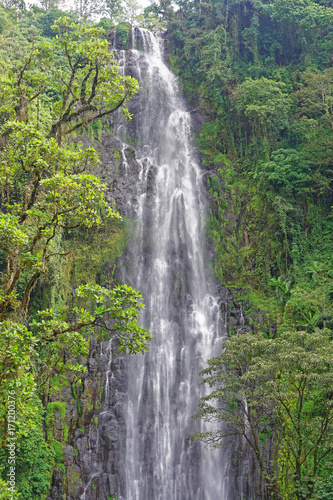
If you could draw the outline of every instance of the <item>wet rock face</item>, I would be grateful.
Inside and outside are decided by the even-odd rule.
[[[122,492],[123,476],[122,477],[123,451],[125,446],[126,428],[123,413],[123,407],[126,396],[127,383],[123,357],[118,355],[116,344],[109,341],[97,342],[92,339],[90,355],[87,361],[87,371],[84,375],[79,390],[73,391],[71,387],[63,387],[56,400],[66,401],[66,416],[59,421],[59,415],[56,416],[56,431],[54,435],[61,441],[57,433],[61,432],[66,425],[69,429],[68,443],[62,443],[62,463],[56,466],[53,474],[52,483],[48,500],[77,500],[81,499],[92,500],[107,500]]]
[[[161,408],[157,413],[155,401],[157,391],[162,395],[167,390],[170,394],[168,410],[173,417],[173,426],[177,428],[177,419],[183,404],[179,399],[180,387],[186,387],[186,382],[194,390],[200,386],[198,372],[192,361],[200,357],[207,358],[204,345],[202,352],[197,351],[195,334],[188,343],[184,334],[184,317],[188,318],[194,307],[193,278],[193,256],[188,253],[189,242],[177,236],[183,232],[182,212],[186,209],[184,199],[175,190],[174,221],[171,230],[178,234],[168,244],[165,254],[165,268],[173,266],[168,281],[169,287],[162,306],[168,307],[168,320],[172,326],[174,357],[174,371],[171,384],[166,388],[161,379],[159,392],[154,387],[155,380],[149,365],[157,362],[157,355],[163,347],[162,341],[139,369],[144,371],[139,403],[135,410],[136,427],[133,432],[144,436],[139,445],[139,453],[134,458],[140,465],[143,476],[150,486],[144,495],[128,496],[126,449],[129,443],[128,436],[129,428],[128,398],[139,398],[135,385],[141,372],[134,365],[129,369],[129,358],[118,354],[116,341],[92,339],[90,353],[86,361],[87,370],[79,384],[70,380],[59,394],[51,396],[51,400],[66,402],[66,414],[64,418],[56,410],[54,433],[55,439],[62,441],[68,428],[68,435],[62,447],[63,461],[56,467],[48,500],[105,500],[116,499],[155,500],[163,497],[163,474],[157,481],[154,460],[158,438],[154,433],[156,428],[166,426],[166,412]],[[113,117],[105,126],[99,143],[93,143],[100,153],[102,162],[98,175],[107,186],[106,197],[108,203],[131,220],[138,219],[138,206],[144,223],[140,234],[142,267],[148,270],[154,252],[152,228],[157,232],[154,210],[156,200],[158,169],[152,160],[152,149],[141,145],[139,130],[143,126],[145,136],[157,135],[155,126],[159,108],[137,96],[130,104],[134,118],[122,139],[108,132],[114,125]],[[229,484],[223,498],[205,493],[201,483],[207,479],[200,463],[203,453],[200,445],[187,438],[176,441],[173,471],[180,470],[180,461],[183,469],[191,472],[184,479],[187,500],[236,500],[265,499],[253,454],[241,439],[229,443],[224,463],[220,463]],[[245,333],[253,329],[245,312],[247,304],[226,288],[220,287],[211,279],[208,292],[214,297],[220,330]],[[137,268],[134,264],[137,242],[131,243],[122,256],[120,270],[115,270],[115,263],[107,262],[102,271],[111,283],[115,276],[120,280],[136,287]],[[142,281],[147,297],[154,295],[154,275],[146,273]],[[161,86],[156,85],[154,98],[158,99],[164,110],[166,96]],[[192,121],[198,130],[205,119],[201,112],[193,110]],[[127,62],[131,74],[136,75],[136,60],[130,58]],[[167,137],[160,148],[165,155],[168,145]],[[144,198],[137,187],[145,181]],[[185,171],[186,154],[178,163]],[[194,402],[188,415],[192,415],[198,410]],[[186,368],[191,377],[188,382],[183,374]],[[150,113],[155,117],[151,124],[146,122]],[[176,154],[182,145],[180,140],[174,148]],[[188,437],[192,430],[189,424],[185,430]],[[190,361],[184,358],[186,351],[190,354]],[[176,500],[176,496],[171,494],[167,500]],[[141,484],[137,486],[142,493],[145,486]],[[148,308],[147,317],[154,311]],[[223,336],[217,333],[216,342]],[[206,285],[203,277],[200,287]],[[174,127],[185,124],[175,122]]]
[[[125,412],[127,387],[126,358],[117,352],[117,342],[108,340],[101,342],[92,339],[88,358],[80,362],[88,367],[79,384],[70,379],[62,386],[61,391],[51,394],[49,402],[58,401],[66,404],[66,416],[62,418],[59,411],[54,411],[54,423],[53,436],[62,446],[63,459],[61,464],[57,464],[54,471],[48,500],[104,500],[121,497],[125,492],[125,461],[126,431]],[[130,147],[125,147],[119,139],[103,131],[100,144],[95,144],[101,153],[102,164],[98,175],[107,185],[106,199],[111,206],[115,206],[121,213],[125,213],[127,204],[135,195],[135,186],[138,180],[139,169],[135,157],[135,151]],[[112,282],[116,263],[106,262],[102,270],[107,281]],[[64,443],[64,428],[68,429],[68,442]],[[88,145],[89,139],[85,137],[79,139]],[[154,168],[151,167],[150,179],[154,177]]]
[[[120,493],[122,480],[122,473],[123,453],[126,434],[125,422],[123,416],[127,385],[123,358],[117,354],[117,346],[110,341],[104,341],[99,344],[92,353],[95,372],[88,377],[97,380],[98,390],[99,404],[86,424],[86,436],[81,436],[78,457],[81,461],[81,485],[80,496],[73,496],[73,499],[80,498],[88,500],[106,499]]]
[[[227,495],[225,500],[250,500],[254,499],[261,500],[268,500],[268,494],[263,481],[256,459],[252,450],[243,437],[234,437],[230,441],[228,445],[230,453],[230,457],[228,467],[228,486]],[[228,326],[228,334],[246,334],[254,331],[254,325],[266,322],[265,313],[256,311],[248,312],[252,309],[248,300],[241,297],[246,292],[240,288],[229,289],[222,286],[219,290],[221,300],[221,311]],[[272,459],[272,444],[271,440],[267,438],[265,444],[265,448],[264,459],[266,467],[269,469]]]
[[[82,382],[74,389],[70,381],[52,400],[66,402],[66,418],[61,420],[59,413],[55,411],[55,424],[54,437],[60,441],[65,427],[69,427],[68,442],[63,445],[63,463],[55,468],[48,500],[106,500],[114,498],[126,498],[125,476],[126,426],[126,405],[129,380],[127,376],[127,357],[117,354],[117,345],[108,341],[98,342],[92,339],[89,356],[86,361],[87,371],[82,378]],[[266,500],[265,493],[262,489],[262,483],[254,457],[242,439],[234,439],[229,446],[230,456],[228,468],[229,493],[225,500],[255,499]],[[100,178],[110,186],[109,203],[115,202],[121,211],[125,210],[130,196],[128,182],[123,175],[125,168],[131,171],[132,184],[136,183],[139,169],[133,154],[125,149],[123,153],[126,160],[113,158],[115,149],[121,150],[122,144],[118,139],[103,133],[102,138],[103,157],[108,158],[103,163]],[[215,293],[219,296],[221,318],[231,332],[246,333],[252,330],[246,311],[249,304],[238,298],[241,290],[232,291],[216,285]],[[138,419],[138,433],[145,427],[149,430],[154,416],[142,405]],[[115,264],[108,261],[103,268],[103,274],[111,280]],[[190,294],[183,294],[184,301],[180,304],[182,308],[192,308],[193,299]],[[197,462],[200,455],[199,447],[195,446],[190,451],[189,460]],[[143,451],[143,458],[151,452],[151,442],[147,438]],[[155,168],[150,168],[148,185],[154,187]],[[147,197],[145,210],[149,211],[153,195]],[[174,321],[178,320],[179,310],[174,303]],[[125,265],[130,266],[130,256],[125,254],[123,258]],[[147,393],[142,395],[143,400],[147,400],[150,391],[146,385]],[[146,468],[144,472],[147,478],[153,472]],[[149,247],[145,252],[145,258],[149,259]],[[181,374],[177,373],[176,380],[181,381]],[[267,456],[269,459],[269,443],[267,443]],[[172,295],[177,296],[176,289]],[[155,500],[153,495],[150,500]],[[111,186],[117,186],[111,190]]]

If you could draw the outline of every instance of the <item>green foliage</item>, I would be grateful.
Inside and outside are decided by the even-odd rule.
[[[117,40],[120,44],[123,49],[124,49],[128,48],[129,39],[128,39],[131,28],[130,24],[123,22],[121,22],[117,25],[116,30]]]
[[[43,426],[43,412],[40,401],[33,395],[35,407],[34,417],[30,424],[26,420],[26,432],[24,436],[17,435],[15,455],[15,461],[16,491],[20,498],[26,500],[44,500],[47,496],[51,479],[54,463],[54,453],[51,447],[44,441]],[[10,467],[7,460],[2,461],[2,476],[6,477]],[[4,485],[0,487],[0,498],[10,498],[5,493],[7,489]],[[13,498],[18,498],[18,496],[13,496]]]
[[[57,20],[65,14],[55,6],[52,6],[49,10],[42,12],[36,17],[37,25],[40,28],[42,36],[49,38],[54,38],[56,35],[55,31],[52,28],[56,20]],[[72,12],[66,12],[66,16],[70,18],[72,22],[77,22],[76,15]]]
[[[18,494],[15,490],[14,494],[13,492],[8,490],[7,484],[4,480],[0,479],[0,499],[3,500],[18,500]]]
[[[272,186],[276,192],[282,192],[288,195],[294,195],[299,194],[305,191],[309,191],[310,172],[309,166],[302,156],[296,150],[288,150],[281,149],[274,151],[271,155],[271,161],[263,164],[261,167],[263,180],[265,186]]]
[[[10,22],[10,19],[8,15],[5,11],[0,4],[0,36],[4,31],[5,33],[6,28]]]
[[[325,485],[320,488],[317,494],[317,496],[318,500],[332,500],[333,498],[333,477],[331,476],[330,476],[327,481]]]
[[[48,493],[54,465],[54,452],[47,442],[44,441],[41,413],[41,410],[39,414],[38,426],[34,429],[30,430],[26,437],[22,438],[17,447],[17,475],[18,491],[22,499],[27,500],[38,499],[43,500]]]
[[[255,140],[259,140],[265,138],[274,144],[279,133],[288,127],[288,116],[290,111],[291,103],[290,98],[285,91],[286,85],[282,82],[278,82],[263,77],[255,80],[248,78],[242,83],[238,87],[234,95],[235,103],[235,109],[242,115],[247,118],[249,123],[245,126],[248,128],[248,134]]]
[[[16,188],[18,180],[27,184],[19,203],[7,203],[7,212],[0,215],[4,238],[0,248],[7,253],[7,261],[11,261],[6,274],[2,281],[0,313],[4,318],[13,306],[13,294],[20,281],[21,276],[25,273],[24,280],[24,291],[17,306],[19,311],[23,312],[27,310],[32,289],[40,275],[46,271],[48,261],[55,251],[54,244],[57,235],[77,227],[90,227],[101,223],[100,210],[106,210],[111,218],[119,220],[119,215],[107,207],[102,191],[103,187],[98,179],[83,172],[86,166],[97,164],[97,155],[93,149],[76,152],[71,152],[58,146],[54,139],[47,139],[32,127],[23,123],[9,122],[6,130],[10,131],[5,146],[0,153],[1,163],[0,175],[3,187],[0,193],[2,200],[10,199],[12,190]],[[16,258],[11,258],[15,248]],[[41,178],[47,172],[48,178]]]
[[[0,412],[0,421],[1,425],[0,430],[2,441],[6,442],[8,428],[7,427],[8,406],[12,398],[10,395],[16,395],[20,394],[20,397],[15,397],[16,429],[16,438],[25,435],[29,427],[27,424],[32,422],[36,411],[36,401],[34,397],[35,391],[35,380],[32,372],[33,366],[33,356],[37,342],[31,331],[28,330],[26,326],[9,321],[0,322],[0,367],[0,396],[2,402]]]
[[[200,102],[209,116],[198,137],[199,148],[206,156],[206,164],[215,171],[220,170],[224,184],[222,192],[212,186],[213,208],[209,226],[217,255],[215,270],[222,281],[231,284],[250,285],[261,293],[272,293],[270,282],[271,276],[281,276],[288,281],[297,280],[301,264],[310,259],[319,224],[329,246],[329,235],[322,230],[329,216],[331,204],[333,142],[332,135],[332,70],[327,48],[332,46],[331,28],[328,22],[333,10],[308,0],[291,4],[286,1],[260,2],[211,3],[200,7],[195,2],[187,2],[175,16],[170,10],[165,13],[173,46],[172,64],[176,68],[185,89],[189,95],[200,94]],[[314,215],[310,206],[320,206],[320,216]],[[214,79],[210,70],[210,63],[215,72]],[[326,38],[327,44],[324,49],[322,41]]]
[[[65,441],[65,426],[64,421],[66,417],[66,402],[52,402],[47,405],[45,423],[47,437],[47,441],[53,450],[55,463],[59,465],[63,463],[62,447],[62,443],[58,441],[54,438],[55,422],[55,413],[59,412],[60,422],[63,426],[62,441]],[[67,431],[67,438],[68,436],[68,429]]]
[[[289,281],[283,281],[281,277],[281,276],[278,278],[271,278],[270,282],[271,286],[275,288],[277,296],[282,303],[286,303],[286,302],[290,296],[291,292],[291,282]]]
[[[120,75],[117,63],[108,49],[109,42],[103,37],[104,29],[74,24],[68,16],[57,20],[52,27],[56,34],[54,39],[33,44],[20,60],[15,63],[9,61],[9,71],[0,80],[1,97],[0,102],[0,112],[7,114],[19,121],[27,122],[30,117],[32,103],[52,93],[56,98],[50,101],[53,119],[48,135],[57,139],[59,145],[66,135],[121,108],[126,117],[130,120],[130,115],[124,105],[139,89],[137,82],[134,78]]]
[[[333,364],[331,354],[331,344],[327,332],[317,331],[313,333],[299,332],[287,332],[274,339],[265,339],[258,335],[233,335],[224,345],[224,352],[218,357],[209,360],[209,367],[202,371],[204,383],[208,383],[213,390],[210,394],[201,398],[200,409],[196,417],[208,422],[216,423],[220,421],[231,424],[224,430],[212,430],[194,436],[217,448],[222,445],[225,437],[233,434],[243,436],[254,452],[272,498],[312,498],[317,484],[320,484],[320,474],[325,468],[325,463],[329,464],[332,452],[331,443],[333,435],[331,393],[333,386]],[[266,437],[271,437],[273,429],[275,434],[274,468],[270,469],[266,468],[264,457],[264,445]]]
[[[228,369],[223,376],[223,356],[210,364],[212,388],[216,384],[217,402],[228,401],[233,409],[243,409],[232,416],[232,424],[256,436],[257,445],[252,441],[257,458],[263,457],[264,443],[269,439],[275,448],[270,471],[263,472],[272,498],[317,498],[316,488],[329,495],[330,481],[324,486],[330,467],[329,451],[320,464],[315,460],[326,453],[331,431],[319,445],[316,435],[329,404],[329,394],[324,390],[325,373],[312,362],[318,352],[320,335],[328,352],[333,332],[332,254],[333,122],[332,94],[333,84],[332,63],[333,37],[332,28],[333,10],[331,1],[290,0],[200,2],[176,0],[176,10],[169,2],[160,1],[155,7],[166,22],[173,52],[170,61],[194,109],[200,106],[207,118],[197,137],[197,145],[204,156],[205,168],[212,169],[206,180],[211,204],[207,227],[215,249],[214,272],[223,284],[243,287],[242,296],[251,302],[251,310],[265,311],[266,321],[275,325],[274,336],[267,324],[262,327],[263,338],[231,336],[230,351],[242,359],[237,370]],[[292,386],[293,371],[298,376],[296,355],[301,352],[313,373],[304,377],[309,383],[304,412],[300,415],[302,436],[296,432],[291,423],[299,408],[295,392],[299,382]],[[213,394],[201,403],[205,411],[197,416],[207,419],[218,417],[220,406],[208,405],[214,401]],[[235,399],[237,393],[251,395],[251,383],[259,399],[248,400],[248,407]],[[259,418],[253,414],[255,432],[244,425],[244,413],[251,413],[251,403]],[[280,382],[285,382],[282,403],[274,389],[280,387],[274,369],[283,371]],[[221,435],[213,432],[205,440],[220,444]],[[297,446],[301,448],[304,464],[297,463]],[[290,411],[289,417],[280,412],[283,402]],[[322,387],[314,387],[310,381],[312,376]],[[273,376],[263,372],[265,366],[270,366]],[[251,326],[256,332],[260,329],[256,319]],[[309,341],[307,349],[300,344],[306,337]],[[269,360],[266,350],[274,347]],[[226,387],[219,382],[228,378]],[[270,402],[264,410],[266,396]],[[294,364],[289,370],[287,360]],[[220,417],[229,421],[226,413]],[[317,445],[316,457],[312,454]]]
[[[15,432],[17,447],[16,482],[19,497],[28,500],[44,500],[48,493],[54,462],[63,468],[62,447],[69,439],[70,430],[66,421],[66,402],[48,401],[50,388],[53,396],[58,396],[64,386],[77,379],[86,370],[81,361],[88,354],[90,335],[117,339],[120,350],[132,354],[144,352],[150,337],[149,333],[137,325],[142,306],[140,294],[133,288],[108,282],[101,286],[101,267],[109,259],[115,259],[123,250],[126,243],[126,233],[120,216],[104,199],[105,187],[93,173],[98,169],[99,159],[95,149],[66,144],[65,137],[84,126],[97,141],[101,139],[103,117],[121,107],[127,119],[131,118],[124,104],[139,89],[135,78],[121,76],[102,30],[84,23],[74,24],[73,16],[59,19],[59,11],[47,2],[46,11],[35,7],[33,28],[31,10],[24,14],[13,37],[14,24],[1,22],[11,18],[0,8],[0,67],[0,368],[0,441],[4,449],[10,433],[8,422],[9,403],[14,404],[16,413]],[[104,223],[107,231],[106,244],[88,263],[88,239],[91,251]],[[0,497],[8,498],[5,483],[7,469],[5,452],[0,454]],[[61,439],[56,439],[55,424],[59,417],[61,425]],[[73,257],[69,255],[75,241],[80,236],[84,241],[77,243]],[[82,262],[72,262],[76,258],[81,258]],[[85,231],[92,233],[84,239]]]

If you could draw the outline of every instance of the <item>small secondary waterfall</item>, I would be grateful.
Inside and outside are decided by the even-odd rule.
[[[141,91],[128,105],[134,116],[130,123],[125,123],[118,115],[113,124],[115,136],[121,138],[124,145],[122,152],[125,178],[129,169],[125,153],[126,149],[134,150],[139,170],[136,185],[130,187],[133,196],[127,201],[126,216],[135,222],[135,229],[122,262],[122,281],[139,289],[145,299],[145,310],[140,323],[154,334],[151,345],[145,356],[131,357],[128,361],[128,398],[126,414],[126,449],[125,466],[126,486],[121,498],[125,500],[227,500],[222,451],[205,450],[200,443],[191,441],[190,434],[199,429],[200,424],[192,419],[203,391],[198,373],[209,357],[217,353],[225,330],[214,288],[204,263],[204,242],[205,204],[202,177],[191,143],[191,120],[180,95],[176,78],[163,62],[160,40],[147,30],[134,28],[132,32],[132,49],[116,53],[123,72],[139,79]]]

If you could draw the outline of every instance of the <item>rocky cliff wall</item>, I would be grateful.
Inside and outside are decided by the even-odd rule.
[[[88,359],[83,361],[87,368],[80,381],[65,378],[53,385],[49,395],[49,406],[48,431],[61,449],[53,476],[52,486],[48,500],[97,500],[126,499],[125,470],[126,424],[126,402],[128,389],[127,360],[126,356],[117,354],[117,344],[108,339],[98,340],[98,331],[95,338],[92,338],[90,351]],[[98,176],[107,184],[106,199],[122,213],[126,215],[126,208],[137,194],[135,186],[139,183],[140,166],[136,157],[136,145],[126,145],[110,133],[113,124],[109,122],[105,126],[99,141],[92,141],[95,148],[100,152],[102,163]],[[229,462],[227,466],[228,485],[226,497],[222,500],[266,499],[260,476],[252,453],[241,439],[229,443]],[[216,290],[221,316],[229,331],[245,333],[251,330],[255,322],[262,319],[254,315],[251,320],[244,312],[249,309],[249,304],[240,298],[240,290],[220,287],[216,283]],[[101,265],[104,278],[111,286],[117,278],[118,261],[114,262],[106,260]],[[152,164],[147,175],[147,197],[145,206],[149,211],[150,201],[153,196],[155,168]],[[193,126],[198,130],[207,117],[197,108],[193,108]],[[122,260],[123,265],[132,265],[125,251]],[[207,242],[207,256],[212,257],[212,249]],[[129,232],[135,223],[129,220],[127,223]],[[267,460],[269,460],[270,447],[267,441]],[[84,137],[82,142],[91,143],[91,139]],[[214,176],[214,168],[207,175]],[[135,137],[134,122],[132,137]],[[209,200],[208,188],[206,195]]]

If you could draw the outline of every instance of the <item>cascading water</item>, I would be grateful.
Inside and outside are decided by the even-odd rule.
[[[189,435],[200,427],[191,417],[196,412],[202,389],[198,373],[220,345],[225,329],[219,314],[219,305],[213,294],[204,261],[204,231],[205,209],[202,173],[197,164],[191,142],[191,121],[180,96],[176,78],[163,63],[160,40],[148,31],[136,28],[132,32],[134,49],[116,52],[123,71],[136,77],[142,90],[129,104],[134,116],[129,125],[116,118],[114,126],[115,133],[126,143],[131,142],[139,166],[138,181],[131,198],[127,203],[126,216],[136,221],[136,228],[122,263],[122,281],[135,286],[145,297],[145,310],[140,324],[152,332],[153,337],[149,352],[142,356],[131,357],[128,362],[128,398],[126,419],[126,487],[121,498],[128,500],[226,500],[224,467],[221,451],[205,450],[200,443],[193,443]],[[124,176],[127,171],[125,163]]]

